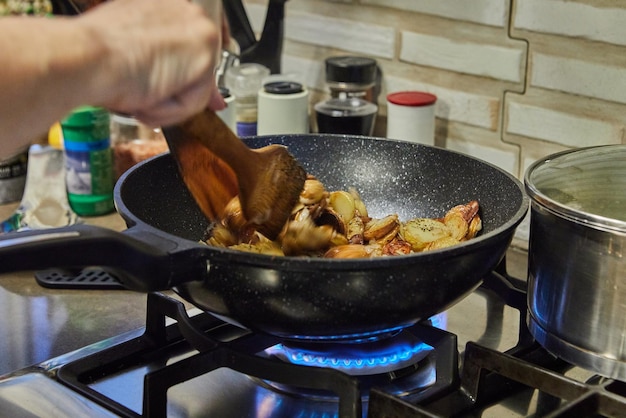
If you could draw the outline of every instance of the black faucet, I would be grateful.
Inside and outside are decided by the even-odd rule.
[[[223,0],[223,6],[230,28],[231,36],[238,42],[240,49],[239,63],[257,63],[266,66],[272,74],[280,73],[284,26],[284,6],[287,0],[270,0],[267,11],[263,31],[258,42],[250,24],[244,7],[241,0]]]

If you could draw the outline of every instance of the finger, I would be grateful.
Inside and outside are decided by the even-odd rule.
[[[183,120],[192,115],[200,112],[207,107],[216,110],[220,110],[225,109],[226,105],[214,82],[213,77],[210,77],[209,86],[204,82],[199,82],[182,92],[173,97],[154,106],[136,113],[136,117],[144,123],[148,123],[152,126],[163,126],[172,124]]]

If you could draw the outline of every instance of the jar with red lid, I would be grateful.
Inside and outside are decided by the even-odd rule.
[[[414,91],[403,91],[387,94],[387,138],[407,141],[430,145],[434,145],[435,131],[435,106],[437,97],[430,93]]]

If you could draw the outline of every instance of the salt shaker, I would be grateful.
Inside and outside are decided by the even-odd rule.
[[[387,97],[387,138],[407,141],[419,143],[427,145],[434,145],[435,129],[435,105],[437,98],[435,95],[429,93],[414,91],[404,91],[400,92],[390,93]]]
[[[263,87],[259,92],[258,101],[258,135],[283,134],[301,134],[309,132],[308,100],[309,96],[308,90],[300,83],[293,81],[276,79],[275,81],[266,82]]]

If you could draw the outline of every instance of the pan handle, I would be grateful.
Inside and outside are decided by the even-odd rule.
[[[122,233],[92,225],[78,224],[67,227],[11,233],[0,237],[0,273],[45,269],[95,266],[106,267],[114,271],[127,289],[145,292],[166,290],[185,281],[203,279],[207,269],[206,258],[194,253],[200,251],[190,245],[186,249],[184,241],[172,241],[165,238],[137,228],[130,228]]]

